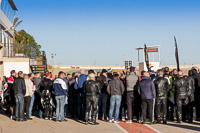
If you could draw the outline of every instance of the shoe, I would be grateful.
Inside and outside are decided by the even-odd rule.
[[[13,120],[13,116],[10,116],[10,119]]]
[[[161,124],[161,120],[160,119],[156,121],[158,122],[156,123]]]
[[[45,120],[48,120],[48,118],[45,118]]]
[[[146,121],[145,121],[143,122],[142,123],[142,124],[146,124]]]
[[[53,118],[50,118],[50,120],[53,120]]]
[[[181,120],[177,120],[179,121],[177,122],[181,124],[183,122]]]
[[[132,120],[129,120],[124,123],[131,124],[132,122]]]
[[[67,122],[67,120],[65,119],[63,120],[59,121],[61,122]]]
[[[32,120],[32,118],[27,118],[27,120]]]
[[[22,122],[26,121],[23,119],[18,120],[21,122]]]
[[[98,125],[100,124],[95,121],[94,121],[90,124],[93,125]]]
[[[112,120],[109,120],[109,123],[112,123]]]
[[[88,125],[88,121],[86,120],[85,124]]]
[[[163,120],[163,124],[167,124],[167,121],[165,120]]]
[[[114,121],[115,124],[119,123],[119,121]]]

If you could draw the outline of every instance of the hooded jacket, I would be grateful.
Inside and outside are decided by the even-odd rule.
[[[139,94],[141,95],[141,99],[152,99],[156,97],[156,93],[154,83],[153,82],[149,77],[143,76],[141,82],[139,84]]]
[[[108,94],[112,95],[110,96],[115,95],[122,95],[123,94],[125,89],[124,86],[123,82],[116,77],[114,77],[114,79],[109,82],[107,89]]]

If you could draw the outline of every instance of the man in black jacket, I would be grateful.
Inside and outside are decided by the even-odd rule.
[[[167,79],[163,77],[163,71],[159,71],[158,73],[159,77],[160,78],[158,78],[154,81],[155,85],[156,93],[156,106],[157,122],[160,123],[161,121],[161,114],[160,116],[161,112],[162,112],[163,116],[163,123],[167,124],[166,123],[168,122],[166,122],[167,106],[167,102],[168,92],[170,88],[169,83]],[[161,110],[162,108],[162,111]]]
[[[13,88],[15,96],[16,104],[16,108],[15,113],[16,117],[16,121],[24,121],[23,112],[24,101],[24,97],[26,93],[26,89],[25,82],[23,78],[23,72],[21,71],[19,72],[18,73],[18,78],[15,79],[13,84]]]
[[[92,72],[90,75],[89,73],[89,80],[85,82],[84,87],[84,91],[86,95],[86,112],[85,117],[86,115],[85,121],[86,119],[86,124],[88,124],[88,120],[90,109],[91,111],[91,105],[92,107],[92,125],[95,125],[100,124],[96,122],[97,108],[99,95],[101,92],[99,83],[96,81],[95,80],[95,76]]]
[[[189,93],[189,84],[188,79],[184,78],[183,76],[183,72],[181,71],[179,71],[179,77],[178,79],[174,81],[173,90],[174,93],[175,91],[175,99],[177,107],[178,117],[178,122],[181,123],[182,123],[182,106],[185,107],[189,102],[188,91]]]
[[[106,120],[107,120],[106,106],[107,104],[108,94],[106,90],[108,85],[107,80],[107,70],[103,69],[100,76],[98,78],[97,76],[97,81],[99,82],[101,89],[101,93],[99,97],[98,108],[98,118],[101,120],[103,117],[105,121]]]

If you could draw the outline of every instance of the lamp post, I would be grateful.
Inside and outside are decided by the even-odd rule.
[[[54,59],[56,55],[57,54],[53,53],[51,54],[52,62],[52,72],[53,76],[55,76],[54,69]]]

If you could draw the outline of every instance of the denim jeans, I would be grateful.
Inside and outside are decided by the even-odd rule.
[[[24,118],[23,113],[24,111],[23,110],[24,106],[23,108],[24,104],[24,96],[21,94],[15,94],[16,106],[16,113],[15,111],[16,115],[16,118],[21,119],[23,119]]]
[[[32,115],[32,111],[34,103],[35,97],[34,93],[31,98],[31,100],[29,108],[29,119]]]
[[[121,103],[121,96],[119,95],[112,95],[110,101],[110,105],[109,116],[109,120],[112,120],[113,115],[114,107],[115,109],[115,112],[114,121],[118,121],[119,113],[119,111]],[[116,104],[116,108],[115,108],[115,104]]]
[[[56,120],[59,120],[59,115],[61,117],[61,121],[64,120],[64,112],[65,98],[67,96],[63,95],[61,96],[57,96],[55,97],[56,101],[56,105],[57,103],[56,108]]]
[[[98,117],[100,118],[104,117],[105,120],[107,118],[106,111],[107,100],[108,98],[108,94],[104,93],[102,93],[99,98],[98,107],[99,107],[98,110]]]

